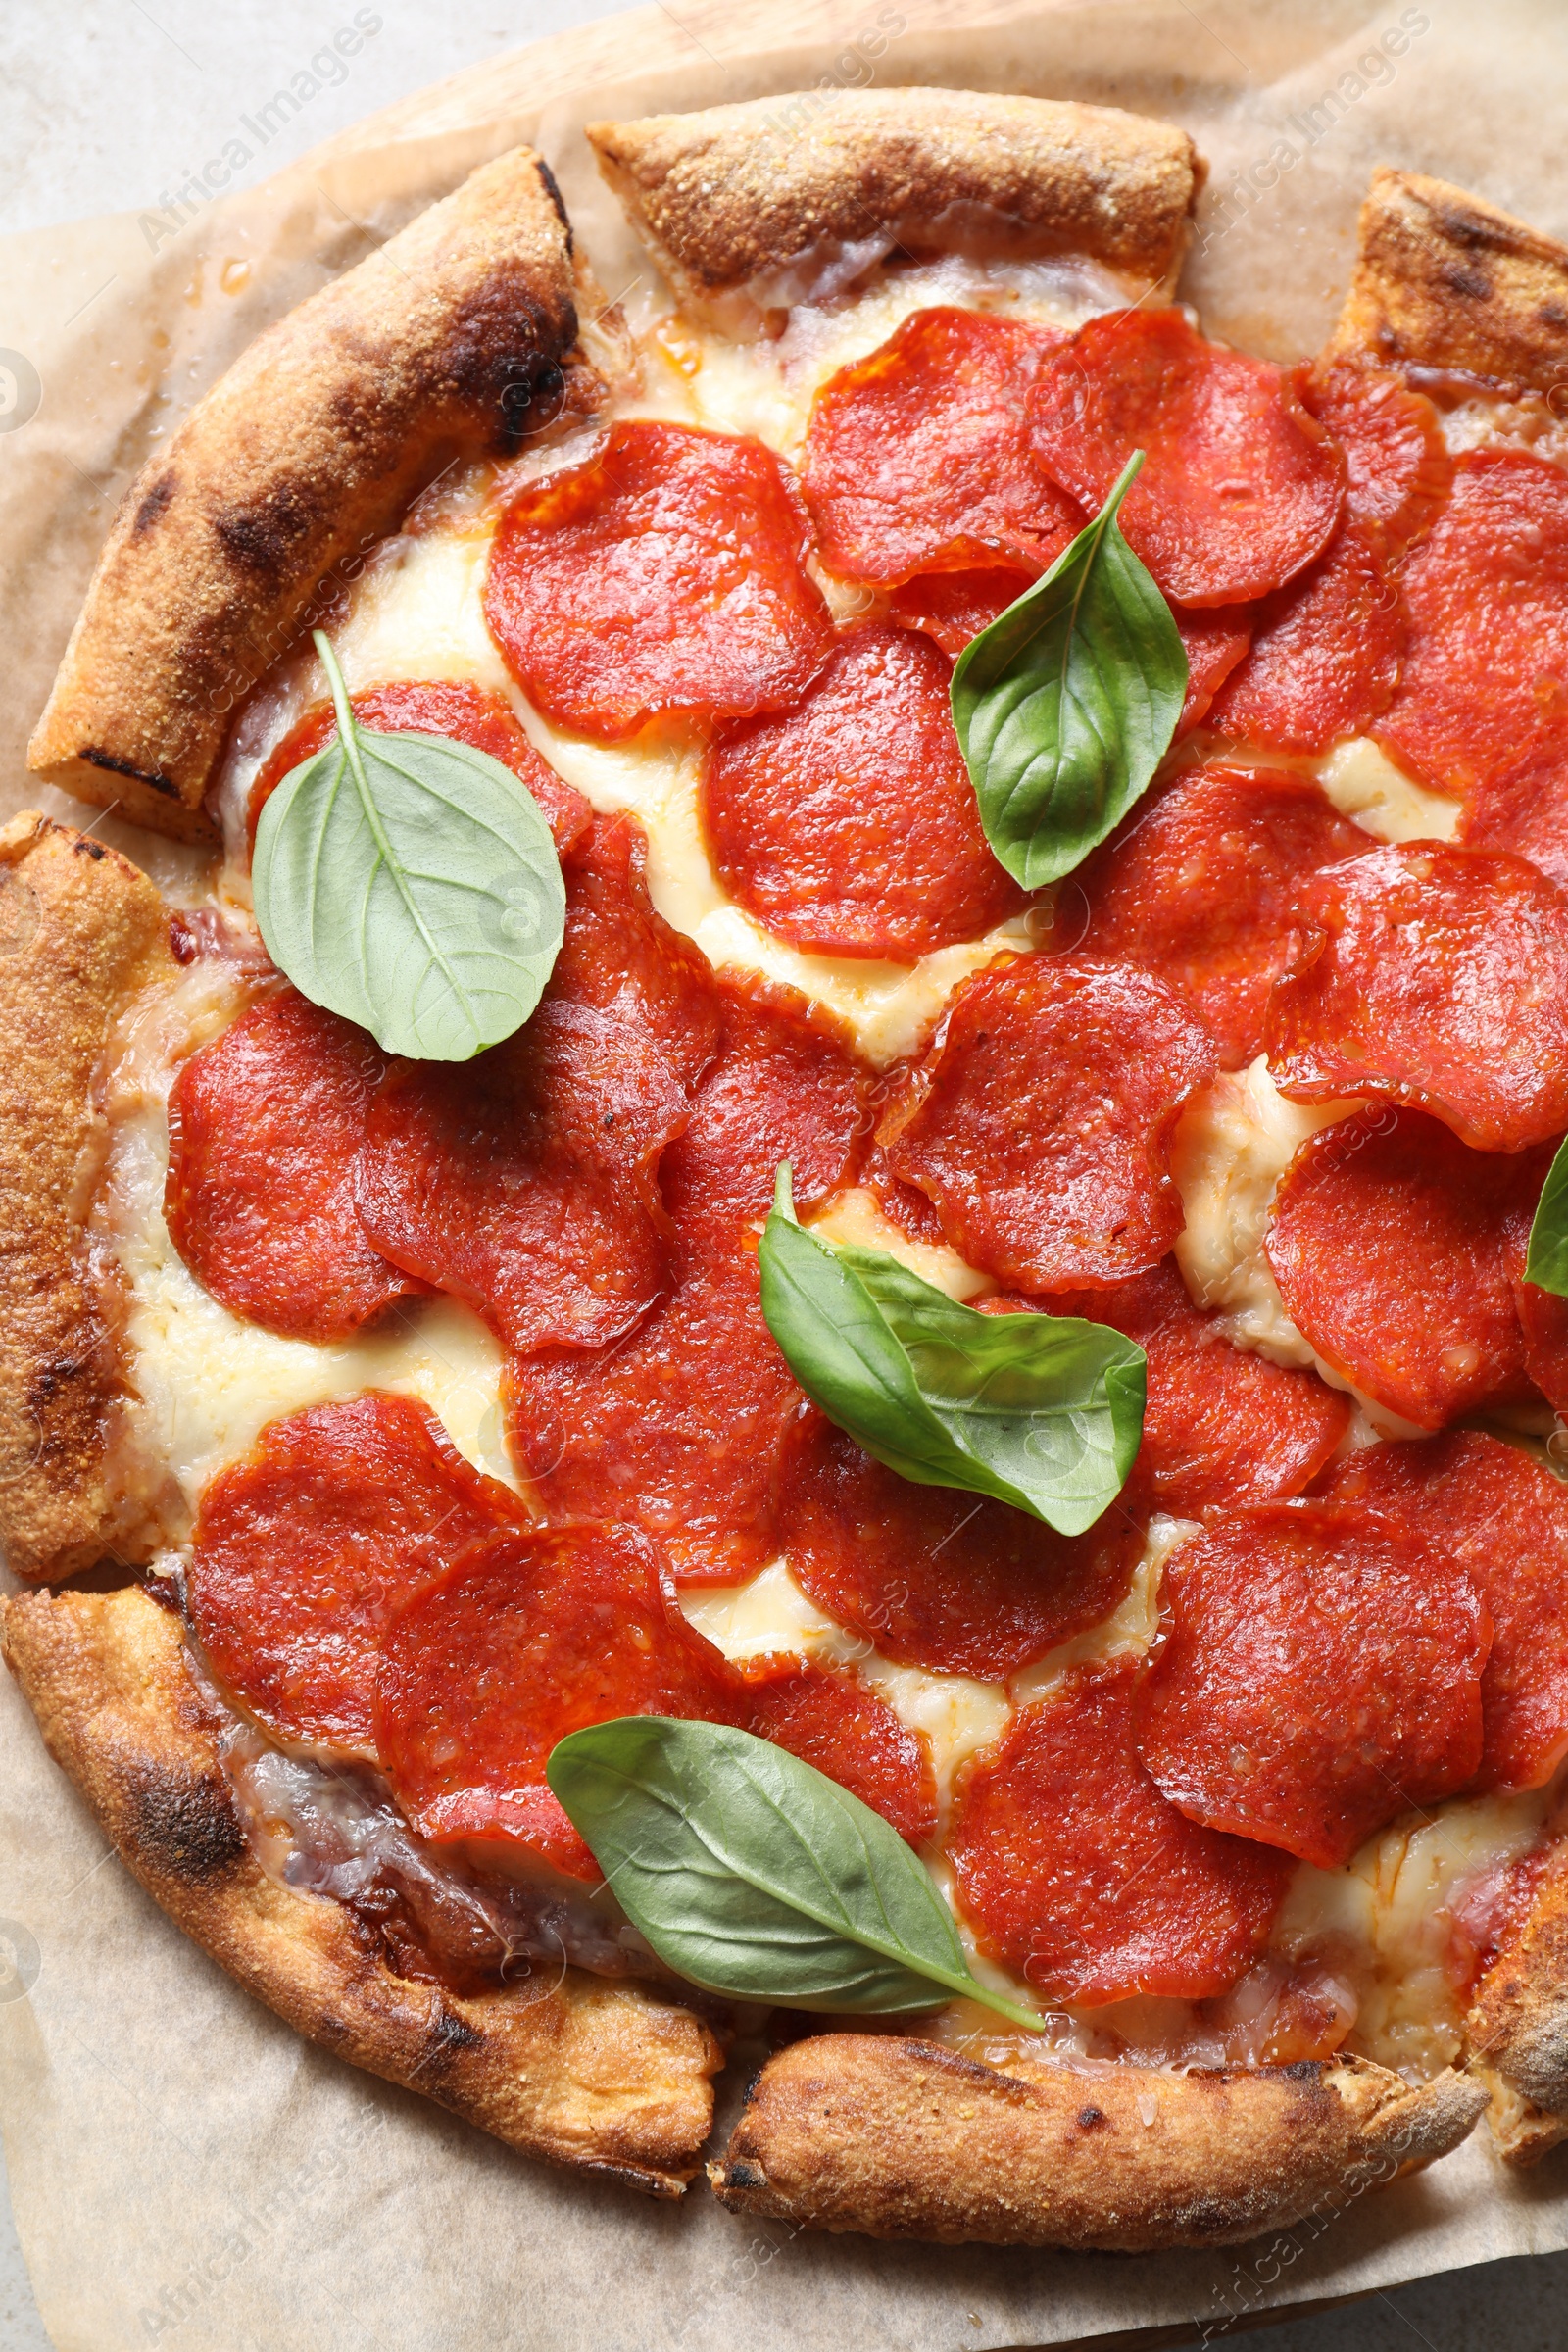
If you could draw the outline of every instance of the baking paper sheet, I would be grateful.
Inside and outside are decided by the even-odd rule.
[[[18,2224],[45,2321],[61,2352],[883,2352],[1041,2345],[1197,2322],[1212,2342],[1270,2305],[1385,2286],[1441,2269],[1568,2246],[1568,2159],[1509,2177],[1478,2138],[1426,2175],[1243,2250],[1137,2259],[878,2244],[732,2220],[698,2186],[680,2208],[660,2207],[528,2163],[427,2104],[321,2056],[251,2001],[163,1918],[105,1847],[7,1680],[0,1693],[0,2111]],[[1558,127],[1568,87],[1568,15],[1553,4],[1366,6],[1355,0],[965,6],[947,0],[736,5],[643,11],[485,65],[340,138],[261,189],[197,210],[183,224],[126,216],[0,242],[0,627],[8,683],[0,719],[0,813],[37,803],[80,822],[78,805],[25,783],[22,756],[115,504],[136,466],[257,330],[502,147],[526,136],[543,147],[611,295],[648,267],[588,162],[583,121],[796,89],[931,82],[1076,97],[1160,113],[1189,126],[1212,167],[1184,290],[1213,331],[1279,358],[1310,352],[1338,311],[1358,202],[1374,163],[1433,171],[1568,236]],[[195,877],[191,854],[122,828],[113,815],[96,826],[172,885]]]

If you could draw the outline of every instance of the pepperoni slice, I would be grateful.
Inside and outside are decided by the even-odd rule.
[[[664,1198],[689,1260],[760,1225],[770,1208],[778,1163],[790,1159],[798,1206],[822,1200],[848,1178],[857,1140],[866,1131],[870,1077],[840,1031],[794,991],[728,971],[720,977],[722,1048],[699,1090],[689,1127],[667,1154],[662,1172]]]
[[[466,1064],[416,1063],[397,1071],[372,1106],[356,1173],[356,1196],[365,1231],[394,1263],[476,1308],[508,1348],[603,1345],[629,1331],[665,1289],[667,1225],[656,1181],[659,1158],[689,1116],[689,1102],[663,1057],[642,1032],[600,1012],[557,1002],[543,1004],[516,1035]]]
[[[1387,562],[1394,564],[1432,523],[1451,485],[1453,470],[1436,407],[1425,395],[1412,391],[1398,375],[1350,363],[1300,373],[1300,392],[1305,405],[1344,451],[1347,467],[1347,513],[1371,528]]]
[[[926,570],[965,570],[1002,555],[1022,557],[1035,571],[1046,569],[1087,519],[1041,470],[1030,451],[1024,406],[1045,356],[1066,340],[1057,330],[959,309],[938,306],[912,315],[875,352],[832,376],[813,403],[802,482],[825,564],[842,575],[891,587]]]
[[[1426,537],[1412,549],[1399,576],[1410,619],[1410,639],[1399,691],[1376,731],[1397,760],[1428,786],[1457,795],[1510,801],[1509,787],[1528,778],[1556,795],[1568,785],[1568,473],[1552,463],[1520,451],[1468,452],[1456,462],[1451,495]]]
[[[524,783],[547,819],[559,854],[564,857],[587,831],[593,814],[585,798],[562,779],[534,748],[502,696],[467,683],[412,681],[386,684],[352,697],[351,708],[363,725],[382,732],[434,734],[463,742],[498,760]],[[252,837],[266,801],[291,770],[336,737],[336,721],[331,704],[315,705],[270,754],[252,786],[247,816]]]
[[[363,1228],[395,1263],[476,1307],[508,1348],[601,1346],[626,1333],[667,1288],[669,1225],[657,1181],[662,1153],[689,1117],[691,1087],[718,1050],[719,1008],[708,960],[653,910],[642,880],[647,842],[632,819],[601,819],[568,860],[565,939],[540,1007],[520,1032],[466,1065],[406,1064],[385,1084],[370,1113],[355,1179]]]
[[[1219,1507],[1297,1495],[1318,1475],[1343,1439],[1349,1422],[1349,1401],[1311,1372],[1283,1367],[1227,1342],[1216,1314],[1195,1306],[1171,1261],[1112,1288],[1055,1295],[1040,1302],[1008,1296],[985,1302],[980,1312],[1031,1310],[1100,1321],[1135,1340],[1146,1350],[1148,1391],[1141,1449],[1122,1498],[1124,1504],[1189,1517]]]
[[[1320,1357],[1350,1384],[1416,1427],[1433,1429],[1489,1401],[1519,1396],[1525,1380],[1524,1348],[1503,1254],[1508,1163],[1469,1150],[1434,1119],[1384,1105],[1339,1122],[1310,1138],[1296,1155],[1277,1192],[1265,1251],[1288,1312]]]
[[[922,572],[895,590],[889,605],[890,618],[906,627],[925,632],[954,659],[1031,585],[1037,573],[1009,567],[993,566],[975,569]]]
[[[1227,1989],[1264,1947],[1290,1867],[1267,1847],[1201,1828],[1166,1801],[1138,1760],[1131,1722],[1136,1661],[1072,1669],[1045,1698],[1019,1712],[1004,1740],[972,1767],[948,1851],[959,1896],[983,1948],[1051,1999],[1097,2005],[1137,1995],[1201,1998]]]
[[[905,630],[870,624],[847,633],[818,678],[790,711],[746,719],[722,734],[708,756],[702,782],[704,822],[720,878],[742,906],[774,935],[809,952],[910,962],[936,950],[977,937],[1026,905],[1025,897],[990,851],[947,699],[951,665],[934,646]]]
[[[1409,1525],[1359,1505],[1295,1502],[1257,1505],[1212,1524],[1171,1554],[1163,1583],[1170,1629],[1134,1704],[1139,1753],[1161,1791],[1195,1822],[1263,1841],[1325,1869],[1348,1863],[1365,1839],[1405,1809],[1437,1802],[1471,1782],[1482,1755],[1482,1672],[1492,1641],[1491,1620],[1467,1574]]]
[[[977,974],[955,994],[940,1040],[902,1081],[877,1131],[894,1172],[933,1200],[948,1239],[970,1262],[1024,1291],[1047,1291],[1080,1282],[1111,1282],[1158,1262],[1182,1229],[1181,1201],[1168,1172],[1168,1141],[1186,1093],[1211,1076],[1217,1057],[1209,1033],[1163,984],[1135,969],[1068,958],[1015,957]]]
[[[1390,703],[1397,683],[1405,633],[1399,600],[1369,528],[1349,518],[1342,523],[1327,551],[1307,571],[1258,607],[1250,651],[1212,704],[1208,724],[1233,740],[1291,751],[1319,752],[1340,740],[1364,734]]]
[[[393,1792],[417,1833],[437,1844],[473,1838],[505,1841],[584,1880],[599,1881],[599,1867],[548,1786],[545,1769],[555,1743],[579,1728],[626,1715],[654,1714],[729,1722],[744,1721],[745,1690],[720,1653],[681,1617],[662,1558],[644,1535],[628,1526],[508,1531],[471,1545],[403,1602],[387,1627],[376,1715],[376,1738]]]
[[[183,1066],[169,1097],[170,1155],[164,1206],[172,1240],[193,1273],[229,1311],[283,1336],[325,1343],[348,1337],[394,1301],[421,1291],[371,1246],[356,1215],[352,1175],[369,1102],[387,1064],[368,1034],[291,992],[253,1006]]]
[[[1476,787],[1460,818],[1456,836],[1468,846],[1508,851],[1528,859],[1561,888],[1568,889],[1568,766],[1557,765],[1544,756],[1536,765],[1525,764],[1497,783],[1486,782]]]
[[[1560,1415],[1568,1410],[1568,1300],[1525,1279],[1530,1233],[1544,1178],[1554,1154],[1549,1147],[1519,1157],[1512,1199],[1503,1221],[1503,1256],[1523,1336],[1525,1366],[1529,1376]]]
[[[215,1478],[201,1500],[189,1578],[190,1613],[208,1658],[227,1690],[282,1739],[374,1755],[372,1712],[381,1633],[391,1604],[475,1540],[520,1521],[523,1507],[509,1490],[469,1467],[423,1405],[402,1396],[369,1392],[354,1399],[313,1407],[268,1425],[249,1455]]]
[[[1491,1613],[1494,1640],[1480,1682],[1485,1743],[1474,1785],[1477,1789],[1544,1787],[1568,1751],[1568,1488],[1521,1448],[1481,1433],[1453,1431],[1434,1441],[1387,1444],[1360,1449],[1340,1465],[1327,1492],[1333,1501],[1361,1504],[1415,1529],[1431,1548],[1466,1573]]]
[[[528,483],[509,507],[494,543],[485,591],[485,617],[511,670],[539,709],[557,723],[606,742],[622,740],[661,712],[690,712],[710,720],[787,705],[801,693],[831,651],[832,625],[822,598],[803,567],[808,542],[807,516],[792,477],[761,443],[679,425],[633,420],[614,424],[589,461]]]
[[[775,1465],[802,1395],[760,1313],[756,1245],[779,1159],[790,1158],[803,1205],[834,1189],[850,1165],[862,1109],[865,1075],[800,1007],[726,984],[726,1050],[700,1087],[689,1126],[663,1156],[662,1189],[676,1229],[675,1286],[669,1298],[612,1352],[571,1351],[513,1359],[508,1375],[514,1443],[550,1519],[633,1519],[661,1537],[682,1580],[721,1583],[747,1577],[774,1556]]]
[[[1476,1150],[1514,1152],[1568,1127],[1568,896],[1522,858],[1435,842],[1386,846],[1317,875],[1302,886],[1298,906],[1311,929],[1303,956],[1272,991],[1264,1026],[1271,1070],[1282,1093],[1304,1102],[1370,1095],[1424,1108]]]
[[[1125,959],[1152,973],[1190,1004],[1220,1042],[1227,1065],[1244,1066],[1261,1050],[1264,1008],[1272,983],[1299,952],[1306,931],[1296,906],[1303,879],[1319,867],[1357,855],[1367,836],[1336,812],[1313,782],[1287,772],[1213,765],[1182,771],[1141,803],[1117,833],[1081,868],[1077,879],[1088,900],[1089,923],[1080,945],[1090,955]]]
[[[564,1000],[612,1014],[644,1030],[657,1044],[682,1085],[690,1088],[718,1052],[720,1023],[711,966],[692,941],[673,929],[653,907],[646,887],[647,838],[639,822],[625,814],[596,818],[590,834],[565,862],[566,906],[564,942],[549,983],[547,1001]]]
[[[885,1701],[852,1678],[811,1665],[767,1661],[760,1669],[747,1666],[751,1712],[747,1727],[823,1772],[883,1816],[910,1844],[918,1846],[934,1838],[937,1827],[937,1793],[928,1741],[906,1728]]]
[[[873,1138],[866,1143],[861,1156],[860,1180],[873,1194],[884,1214],[911,1239],[942,1247],[946,1239],[934,1205],[925,1194],[894,1174],[883,1147]]]
[[[811,1412],[793,1439],[783,1472],[780,1533],[795,1578],[824,1611],[864,1636],[895,1662],[998,1681],[1108,1615],[1124,1596],[1143,1547],[1142,1528],[1126,1512],[1112,1509],[1080,1538],[1065,1539],[1024,1511],[957,1490],[912,1484],[884,1467],[821,1415]]]
[[[1034,449],[1046,471],[1088,513],[1098,512],[1135,449],[1147,452],[1146,464],[1119,511],[1124,534],[1169,597],[1199,608],[1249,601],[1280,588],[1325,548],[1339,519],[1346,466],[1339,449],[1302,407],[1286,370],[1203,340],[1175,306],[1095,317],[1042,369],[1030,402]]]
[[[1251,640],[1253,613],[1228,607],[1205,612],[1189,612],[1174,606],[1172,612],[1189,664],[1188,690],[1174,739],[1179,740],[1207,715],[1217,694],[1248,653]]]

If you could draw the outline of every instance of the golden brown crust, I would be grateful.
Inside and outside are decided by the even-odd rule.
[[[530,149],[518,148],[481,168],[456,192],[256,340],[136,478],[119,512],[28,754],[31,768],[77,795],[179,839],[214,838],[201,805],[237,704],[331,593],[333,567],[364,554],[438,467],[458,453],[512,449],[562,391],[562,363],[577,336],[569,234],[549,171]]]
[[[1358,265],[1326,357],[1359,357],[1390,366],[1412,365],[1462,372],[1541,391],[1568,379],[1568,250],[1489,204],[1441,179],[1385,169],[1376,172],[1358,220]]]
[[[68,1574],[98,1559],[122,1530],[105,1475],[107,1422],[115,1388],[113,1354],[88,1255],[84,1219],[104,1135],[93,1102],[94,1080],[118,1013],[142,986],[172,967],[167,912],[156,887],[122,856],[77,832],[25,812],[0,831],[0,1543],[14,1571],[27,1577]]]
[[[1140,292],[1174,277],[1201,170],[1190,138],[1176,127],[1111,109],[1031,98],[937,89],[903,88],[785,95],[678,115],[585,126],[603,172],[674,287],[691,300],[748,288],[763,303],[791,298],[778,290],[791,265],[820,261],[866,241],[914,253],[972,247],[1020,253],[1084,255],[1119,272]]]
[[[976,2063],[936,2045],[889,2034],[835,2034],[791,2045],[764,2067],[721,2161],[708,2168],[715,2192],[730,2210],[875,2236],[1131,2251],[1229,2243],[1342,2206],[1369,2187],[1446,2153],[1468,2134],[1485,2103],[1480,2087],[1449,2072],[1422,2088],[1362,2060],[1232,2074],[1172,2074],[1117,2062],[1071,2066],[1023,2056],[1002,2068]]]
[[[1492,2099],[1491,2126],[1500,2152],[1513,2165],[1530,2165],[1568,2134],[1568,1842],[1560,1835],[1549,1852],[1529,1908],[1482,1979],[1467,2020],[1471,2073],[1488,2088]]]
[[[110,1593],[23,1594],[2,1605],[0,1646],[34,1709],[47,1742],[136,1877],[174,1921],[254,1994],[309,2038],[357,2066],[419,2091],[523,2152],[617,2179],[657,2196],[681,2194],[711,2123],[711,2077],[722,2057],[712,2033],[693,2014],[638,1986],[571,1971],[482,1996],[460,1996],[400,1978],[362,1948],[337,1903],[288,1889],[267,1877],[250,1848],[218,1752],[215,1715],[187,1671],[179,1621],[136,1587]]]

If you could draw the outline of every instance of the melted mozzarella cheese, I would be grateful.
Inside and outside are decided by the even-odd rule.
[[[1171,1174],[1182,1196],[1185,1224],[1174,1248],[1178,1264],[1196,1303],[1220,1310],[1220,1328],[1236,1347],[1256,1351],[1283,1365],[1315,1368],[1326,1383],[1352,1396],[1359,1417],[1348,1442],[1365,1443],[1367,1430],[1386,1437],[1419,1437],[1425,1433],[1357,1390],[1316,1352],[1287,1313],[1264,1250],[1275,1193],[1298,1151],[1310,1136],[1365,1107],[1353,1100],[1306,1106],[1293,1102],[1277,1092],[1261,1054],[1246,1070],[1226,1072],[1196,1094],[1185,1108],[1171,1141]]]
[[[1401,772],[1371,738],[1356,738],[1338,745],[1320,763],[1316,777],[1326,796],[1341,813],[1381,841],[1396,843],[1414,840],[1452,840],[1462,811],[1460,802],[1426,789]]]
[[[851,301],[808,300],[796,304],[784,335],[740,341],[714,336],[698,339],[680,319],[642,319],[640,341],[646,360],[643,390],[618,413],[662,417],[761,440],[795,463],[801,458],[815,394],[832,374],[874,352],[915,311],[937,306],[983,310],[1070,332],[1096,313],[1125,307],[1127,291],[1111,274],[1093,265],[1064,261],[981,266],[955,255],[923,266],[887,270]]]
[[[1530,394],[1513,401],[1487,395],[1459,402],[1440,415],[1446,447],[1455,456],[1477,449],[1516,448],[1562,466],[1568,466],[1568,423],[1546,396]]]
[[[1182,1198],[1185,1227],[1175,1246],[1178,1263],[1196,1303],[1220,1309],[1226,1334],[1236,1346],[1255,1350],[1284,1365],[1308,1366],[1316,1361],[1310,1347],[1287,1314],[1263,1250],[1275,1191],[1298,1149],[1313,1134],[1362,1107],[1352,1101],[1300,1106],[1278,1094],[1261,1054],[1245,1070],[1223,1073],[1191,1099],[1175,1131],[1171,1151],[1171,1172]]]
[[[1461,811],[1458,801],[1428,790],[1403,773],[1371,737],[1356,737],[1341,742],[1323,755],[1290,754],[1254,745],[1209,741],[1177,757],[1248,768],[1285,770],[1313,779],[1339,812],[1376,840],[1393,843],[1416,839],[1448,840],[1454,837]]]
[[[1047,1696],[1068,1671],[1080,1665],[1146,1654],[1158,1629],[1160,1578],[1166,1561],[1179,1544],[1198,1531],[1199,1523],[1156,1513],[1150,1522],[1143,1553],[1122,1601],[1109,1617],[1058,1646],[1014,1677],[1008,1688],[1014,1705],[1021,1708]]]
[[[956,1774],[968,1758],[1003,1736],[1016,1709],[1046,1695],[1073,1665],[1146,1651],[1157,1630],[1159,1572],[1173,1547],[1195,1529],[1196,1523],[1155,1515],[1125,1599],[1105,1621],[1059,1646],[1005,1685],[891,1662],[878,1654],[871,1642],[829,1618],[804,1592],[784,1560],[776,1560],[744,1585],[718,1589],[683,1588],[678,1598],[687,1620],[735,1663],[766,1655],[795,1656],[853,1671],[880,1694],[905,1726],[930,1742],[944,1821]]]
[[[1003,953],[1028,953],[1039,943],[1039,926],[1022,914],[977,940],[929,954],[913,964],[807,954],[772,936],[726,894],[709,856],[699,811],[700,748],[692,731],[652,727],[631,746],[604,747],[553,727],[514,693],[520,718],[543,756],[601,811],[629,810],[645,826],[649,845],[647,876],[652,903],[672,926],[694,940],[714,967],[735,966],[791,986],[844,1024],[861,1055],[879,1067],[915,1051],[933,1027],[947,999],[959,982]]]
[[[945,1815],[956,1770],[969,1756],[1001,1736],[1012,1712],[1003,1686],[893,1663],[878,1656],[870,1642],[828,1618],[801,1590],[785,1561],[778,1559],[743,1586],[718,1590],[684,1588],[678,1596],[686,1618],[733,1662],[770,1655],[802,1657],[823,1665],[851,1668],[883,1698],[906,1729],[923,1736],[929,1742],[942,1811]]]
[[[923,1280],[961,1304],[994,1294],[999,1287],[993,1278],[970,1265],[949,1247],[913,1241],[884,1214],[873,1193],[858,1186],[839,1195],[829,1205],[807,1220],[809,1228],[833,1243],[881,1251],[892,1256]]]
[[[1355,2047],[1382,2064],[1426,2078],[1453,2060],[1463,2044],[1462,2000],[1446,1967],[1455,1907],[1467,1885],[1525,1854],[1539,1840],[1549,1807],[1551,1791],[1543,1789],[1453,1801],[1416,1827],[1396,1823],[1368,1842],[1346,1868],[1331,1872],[1300,1864],[1293,1876],[1273,1932],[1272,1948],[1289,1960],[1349,1949],[1358,1980]]]

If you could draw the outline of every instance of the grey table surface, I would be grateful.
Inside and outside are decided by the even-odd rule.
[[[202,156],[218,150],[242,113],[306,67],[342,23],[379,20],[340,80],[322,87],[267,151],[269,171],[361,117],[489,55],[616,12],[618,0],[383,0],[357,18],[346,0],[5,0],[0,10],[0,229],[34,228],[97,213],[154,205]],[[1263,2338],[1278,2352],[1546,2352],[1568,2348],[1568,2254],[1488,2266],[1415,2283],[1347,2309],[1283,2324]],[[0,2160],[0,2352],[51,2352],[17,2242]]]

